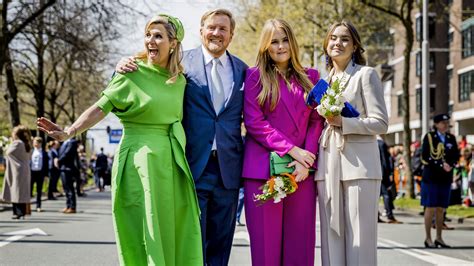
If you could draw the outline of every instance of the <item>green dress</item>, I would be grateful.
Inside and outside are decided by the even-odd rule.
[[[167,84],[169,73],[166,69],[139,61],[139,70],[123,75],[117,74],[111,81],[96,104],[104,113],[113,112],[121,121],[124,127],[123,136],[115,156],[112,171],[112,199],[114,226],[121,265],[203,265],[201,236],[199,218],[199,208],[193,180],[185,155],[185,134],[181,123],[183,112],[183,100],[186,81],[183,75],[180,75],[176,82]]]

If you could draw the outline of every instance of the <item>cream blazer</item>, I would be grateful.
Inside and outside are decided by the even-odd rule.
[[[318,170],[315,180],[322,180],[327,179],[330,175],[337,174],[339,180],[369,179],[374,179],[378,180],[382,179],[382,173],[380,160],[380,156],[376,139],[376,135],[386,133],[388,128],[388,118],[384,99],[382,83],[376,72],[372,67],[358,65],[352,66],[351,61],[346,69],[340,84],[345,87],[343,95],[350,104],[357,109],[360,114],[358,118],[342,118],[342,128],[332,128],[327,123],[319,142],[320,144]]]

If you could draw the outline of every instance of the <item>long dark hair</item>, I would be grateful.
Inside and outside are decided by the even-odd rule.
[[[31,148],[30,139],[31,141],[31,136],[30,131],[27,127],[22,125],[17,125],[19,126],[14,127],[12,132],[14,136],[23,142],[25,146],[26,151],[29,152],[30,152]]]
[[[350,22],[346,20],[342,20],[331,25],[328,30],[325,38],[323,43],[323,47],[324,53],[327,59],[327,69],[330,70],[333,68],[333,63],[331,57],[328,55],[327,48],[331,35],[338,26],[342,26],[346,27],[349,31],[352,37],[353,43],[356,48],[354,52],[354,63],[361,65],[366,65],[366,60],[362,54],[366,51],[362,46],[360,36],[354,25]]]

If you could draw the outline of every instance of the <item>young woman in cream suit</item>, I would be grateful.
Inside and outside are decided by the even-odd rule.
[[[328,60],[329,82],[334,82],[337,78],[344,89],[343,95],[348,102],[359,111],[360,115],[356,118],[348,118],[339,116],[331,117],[326,117],[326,125],[320,140],[318,170],[316,175],[320,212],[322,265],[377,265],[377,213],[382,175],[379,152],[375,135],[387,133],[388,121],[381,81],[373,68],[365,66],[365,59],[361,56],[364,51],[361,45],[360,37],[354,26],[345,20],[331,25],[324,42],[324,51]]]

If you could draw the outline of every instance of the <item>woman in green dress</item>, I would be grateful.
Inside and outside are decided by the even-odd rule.
[[[185,134],[181,124],[184,92],[186,82],[180,62],[181,50],[181,42],[184,36],[184,29],[179,19],[166,15],[159,15],[152,18],[145,27],[145,51],[138,55],[140,68],[135,72],[115,75],[96,103],[88,109],[69,127],[65,130],[45,118],[39,118],[37,122],[38,128],[57,140],[65,140],[83,132],[104,118],[107,113],[112,112],[120,119],[124,127],[123,137],[116,153],[113,167],[112,198],[114,225],[121,265],[203,265],[198,203],[193,181],[189,167],[184,155],[185,141]]]

